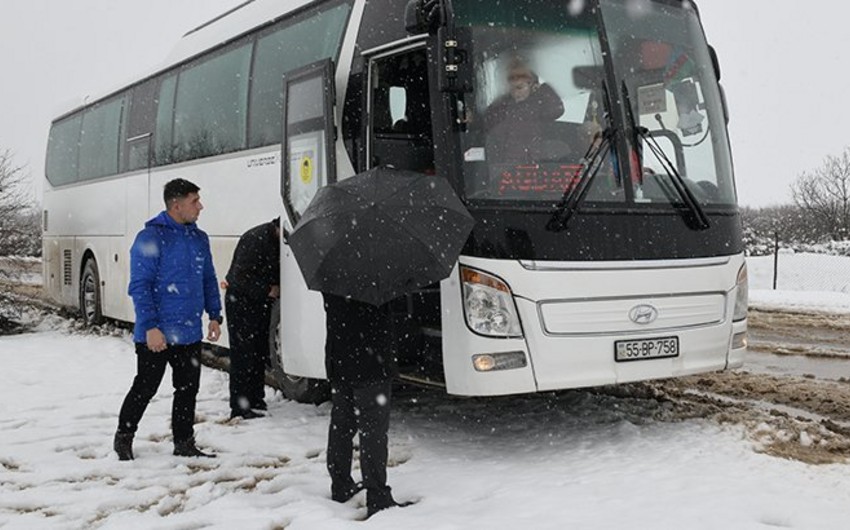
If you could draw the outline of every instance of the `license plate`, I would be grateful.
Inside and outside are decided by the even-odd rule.
[[[679,346],[678,337],[667,337],[633,340],[615,341],[615,361],[620,362],[662,358],[675,357],[679,355]]]

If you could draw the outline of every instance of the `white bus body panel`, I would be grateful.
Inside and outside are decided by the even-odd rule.
[[[47,295],[56,302],[66,306],[76,306],[79,288],[78,265],[75,269],[73,257],[74,237],[62,237],[43,235],[43,280]]]
[[[461,289],[457,270],[442,283],[443,319],[443,355],[448,393],[467,395],[494,395],[593,386],[678,376],[723,369],[742,362],[743,348],[730,360],[730,352],[737,273],[745,261],[742,255],[731,257],[647,262],[559,263],[537,263],[462,257],[459,262],[497,276],[506,282],[512,290],[524,334],[522,339],[487,338],[474,334],[466,325],[461,302]],[[663,337],[678,336],[680,353],[677,357],[618,362],[614,360],[614,341]],[[474,354],[521,350],[526,353],[528,364],[525,368],[482,373],[474,370],[471,362]],[[658,318],[650,324],[636,324],[629,319],[629,310],[639,304],[652,304],[658,311]],[[734,325],[735,333],[746,331],[746,321]]]
[[[476,372],[472,364],[472,355],[482,353],[494,353],[512,351],[523,351],[528,358],[528,349],[525,339],[495,339],[476,335],[467,327],[461,297],[462,291],[457,264],[450,276],[441,282],[442,332],[442,351],[446,388],[449,393],[463,395],[502,395],[533,392],[537,390],[531,365],[524,368],[486,373]],[[468,258],[461,256],[461,263],[469,264]],[[494,260],[473,260],[474,261],[501,262]]]
[[[144,223],[164,209],[162,193],[165,183],[175,178],[185,178],[200,186],[201,201],[204,207],[197,225],[209,234],[214,265],[218,279],[223,280],[228,270],[238,238],[248,229],[281,215],[279,145],[244,152],[218,156],[152,170],[150,177],[146,171],[90,182],[85,185],[45,191],[44,206],[48,219],[48,229],[44,234],[45,264],[45,284],[51,297],[65,306],[79,306],[79,283],[85,252],[91,253],[96,261],[101,279],[102,309],[104,316],[130,322],[135,321],[132,301],[127,294],[129,278],[129,251],[136,234],[144,227]],[[70,268],[65,263],[65,249],[71,252]],[[228,345],[225,326],[225,335],[219,345]],[[71,279],[65,280],[66,267],[70,270]]]
[[[94,183],[90,185],[45,192],[43,198],[43,207],[47,214],[47,226],[43,235],[46,258],[44,269],[44,279],[48,295],[64,306],[79,307],[79,283],[86,252],[90,252],[97,261],[101,283],[101,299],[104,314],[118,318],[123,314],[120,300],[104,295],[125,275],[120,269],[123,264],[115,262],[115,255],[122,247],[127,224],[126,211],[125,180],[113,178]]]
[[[281,274],[281,315],[280,338],[282,361],[286,373],[291,375],[314,378],[326,378],[324,355],[326,332],[325,314],[322,294],[308,289],[289,245],[282,245]]]

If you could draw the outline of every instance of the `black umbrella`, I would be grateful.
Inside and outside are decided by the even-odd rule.
[[[364,172],[343,181],[321,188],[308,206],[288,240],[308,287],[313,290],[346,296],[375,305],[380,305],[396,297],[440,280],[449,275],[475,222],[446,180],[440,177],[382,167]]]

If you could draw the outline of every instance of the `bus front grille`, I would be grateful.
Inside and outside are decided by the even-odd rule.
[[[545,334],[554,335],[632,334],[649,331],[655,332],[667,330],[698,327],[721,324],[726,318],[726,293],[705,293],[674,296],[662,296],[634,298],[606,299],[554,300],[538,302],[538,311]],[[638,312],[644,315],[637,317]]]

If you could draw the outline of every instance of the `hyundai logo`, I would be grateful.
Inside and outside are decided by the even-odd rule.
[[[658,316],[658,311],[654,306],[647,304],[640,304],[631,308],[629,312],[629,317],[631,321],[637,324],[642,325],[650,324],[656,320]]]

